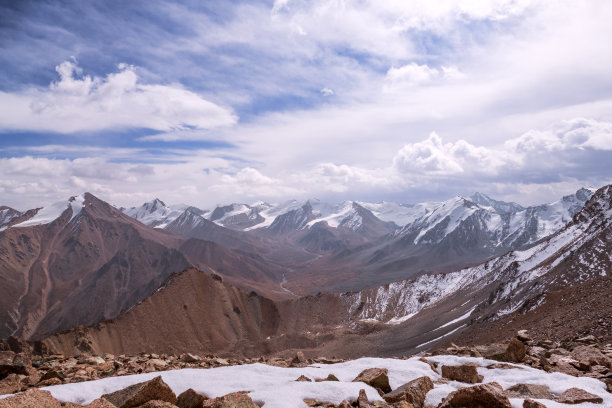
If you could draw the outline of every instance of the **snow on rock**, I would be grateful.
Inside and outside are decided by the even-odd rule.
[[[388,368],[390,385],[394,389],[420,376],[429,376],[434,382],[442,377],[432,370],[429,365],[414,357],[406,360],[378,358],[363,358],[342,363],[325,365],[317,364],[302,368],[282,368],[258,363],[254,364],[201,369],[185,369],[109,378],[99,380],[45,387],[56,398],[63,402],[88,403],[106,393],[113,392],[133,384],[150,380],[159,374],[177,395],[189,388],[214,398],[233,392],[248,391],[253,401],[266,408],[306,407],[303,398],[311,398],[338,404],[343,400],[356,400],[360,389],[365,389],[370,401],[380,401],[381,397],[373,388],[363,383],[351,381],[362,371],[369,368]],[[497,382],[505,389],[519,383],[539,384],[548,386],[553,394],[558,395],[572,387],[578,387],[603,398],[603,404],[581,404],[582,408],[612,406],[612,394],[607,393],[602,382],[589,378],[579,378],[560,373],[549,373],[525,366],[514,364],[512,369],[487,369],[486,366],[496,362],[480,358],[441,355],[427,358],[442,365],[458,365],[472,362],[479,365],[478,372],[484,376],[484,382]],[[450,393],[462,387],[472,385],[450,380],[447,384],[435,384],[434,389],[427,394],[425,404],[436,406]],[[295,381],[301,374],[311,379],[326,378],[331,372],[341,381],[307,382]],[[537,400],[550,408],[566,406],[550,400]],[[521,407],[523,399],[514,397],[511,401],[514,407]]]
[[[80,213],[83,207],[85,199],[85,194],[80,194],[82,195],[72,197],[67,201],[60,201],[41,209],[31,218],[18,224],[13,225],[13,227],[26,227],[49,224],[61,216],[66,210],[70,208],[72,212],[69,222],[76,218]]]
[[[426,202],[412,205],[408,204],[401,204],[385,201],[378,203],[357,202],[358,204],[372,212],[376,217],[383,221],[392,222],[399,226],[404,226],[413,222],[431,212],[441,204],[437,202]]]
[[[169,206],[157,198],[153,200],[145,203],[139,207],[125,208],[120,209],[122,212],[146,225],[157,228],[163,228],[180,216],[189,206],[182,204],[174,206]]]

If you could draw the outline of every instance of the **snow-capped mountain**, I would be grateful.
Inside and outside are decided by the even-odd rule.
[[[10,207],[4,206],[0,206],[0,230],[6,228],[13,220],[22,215],[22,213]]]
[[[121,211],[127,215],[149,226],[159,228],[165,228],[170,223],[184,213],[187,208],[191,208],[192,211],[199,211],[202,215],[204,212],[195,208],[184,204],[173,206],[169,206],[159,199],[156,198],[151,201],[145,203],[138,207],[124,208],[120,208]]]
[[[430,211],[403,227],[397,234],[413,244],[438,244],[446,239],[466,239],[479,242],[481,246],[486,246],[491,248],[514,249],[526,247],[554,233],[570,221],[573,216],[593,194],[594,190],[582,188],[572,195],[565,196],[561,200],[548,204],[525,208],[515,203],[510,203],[494,200],[484,194],[476,193],[469,198],[455,197],[432,207]]]
[[[549,238],[526,250],[512,251],[477,266],[450,273],[422,275],[413,279],[400,281],[361,292],[347,293],[342,296],[351,311],[363,320],[398,324],[409,320],[416,324],[426,324],[417,318],[428,310],[433,310],[426,319],[434,318],[441,323],[434,331],[441,338],[464,328],[477,321],[484,322],[494,321],[512,313],[526,313],[536,309],[547,301],[547,294],[557,290],[566,289],[597,278],[609,276],[612,270],[612,259],[610,255],[612,224],[612,185],[599,190],[566,226]],[[566,197],[556,204],[558,208],[569,208],[568,204],[576,201]],[[609,293],[592,293],[594,297],[600,296],[607,297]],[[558,307],[571,307],[571,305],[562,305]]]

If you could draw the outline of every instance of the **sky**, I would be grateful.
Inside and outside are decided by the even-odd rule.
[[[495,198],[527,205],[552,201],[583,186],[600,187],[612,181],[612,1],[469,0],[373,0],[179,1],[20,1],[0,0],[0,203],[22,210],[37,207],[88,191],[116,205],[133,206],[157,197],[168,203],[185,203],[203,208],[232,202],[281,201],[313,197],[334,202],[346,200],[416,202],[446,199],[479,191]]]

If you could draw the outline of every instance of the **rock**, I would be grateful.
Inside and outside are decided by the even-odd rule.
[[[310,407],[314,407],[321,408],[323,407],[328,408],[336,408],[335,404],[334,403],[321,401],[317,399],[309,399],[307,398],[303,400],[306,405]]]
[[[28,375],[28,367],[31,367],[31,362],[25,355],[21,354],[17,354],[12,351],[0,351],[0,380],[6,377],[10,374],[19,374]]]
[[[313,381],[309,378],[303,375],[299,375],[301,376],[299,377],[294,381],[303,382],[311,382]]]
[[[507,346],[500,344],[494,344],[483,346],[477,346],[476,349],[482,356],[486,358],[504,362],[512,362],[519,363],[523,361],[526,353],[526,348],[524,343],[517,338],[513,338]]]
[[[40,381],[44,381],[49,379],[56,378],[60,380],[61,383],[65,378],[65,376],[62,371],[57,370],[52,368],[53,369],[48,370],[40,379]]]
[[[419,360],[420,361],[425,363],[429,365],[433,372],[438,373],[436,367],[437,369],[437,363],[434,363],[422,357],[420,357]]]
[[[181,356],[181,361],[185,362],[186,363],[197,363],[201,361],[201,358],[198,356],[193,354],[187,353],[186,353]]]
[[[90,404],[86,405],[85,408],[116,408],[116,406],[107,400],[103,398],[98,398],[90,403]]]
[[[572,404],[577,404],[585,402],[602,403],[603,399],[600,397],[578,388],[570,388],[562,393],[557,400],[559,403]]]
[[[236,392],[220,397],[216,398],[213,400],[209,400],[204,403],[204,407],[219,408],[259,408],[251,399],[246,392]]]
[[[98,365],[103,363],[106,361],[102,358],[97,356],[93,356],[85,359],[85,363],[91,365]]]
[[[391,388],[389,384],[388,373],[388,369],[384,368],[372,368],[362,371],[352,382],[363,382],[375,388],[380,389],[383,393],[387,393],[391,391]]]
[[[105,398],[119,408],[129,408],[136,407],[152,400],[158,400],[176,403],[176,397],[174,393],[166,383],[162,379],[160,375],[151,380],[146,382],[135,384],[121,390],[108,394],[101,395]]]
[[[331,381],[339,381],[339,380],[335,375],[330,373],[326,378],[320,379],[316,379],[316,382]]]
[[[534,401],[528,398],[526,398],[523,403],[523,408],[546,408],[546,405],[543,404],[536,401]]]
[[[384,400],[389,403],[397,403],[395,402],[405,401],[411,404],[416,408],[423,408],[425,399],[427,393],[435,387],[430,377],[424,376],[413,380],[401,386],[390,392],[383,395]]]
[[[586,344],[595,344],[597,343],[597,339],[592,335],[588,335],[583,337],[582,337],[575,340],[576,342]]]
[[[525,398],[527,397],[541,399],[552,399],[554,398],[548,387],[544,385],[528,384],[517,384],[508,388],[506,392],[509,398]]]
[[[0,395],[16,393],[22,390],[22,379],[23,375],[14,374],[10,374],[0,381]]]
[[[524,343],[526,343],[532,341],[532,339],[529,334],[527,330],[519,330],[517,333],[517,339]]]
[[[144,404],[138,406],[137,408],[177,408],[177,406],[171,403],[165,401],[157,400],[153,400],[149,401]]]
[[[482,382],[483,377],[477,373],[477,365],[472,363],[456,366],[442,366],[442,376],[447,379],[452,380],[468,383],[478,383]]]
[[[405,401],[401,401],[396,403],[389,407],[396,408],[415,408],[414,405],[411,404]]]
[[[534,347],[529,347],[527,351],[528,355],[535,356],[533,357],[539,358],[544,357],[546,352],[546,349],[542,347],[536,346],[532,346]]]
[[[487,366],[485,367],[488,369],[520,369],[520,367],[518,367],[505,363],[495,363]]]
[[[344,400],[335,408],[352,408],[351,404],[348,401]]]
[[[446,397],[438,407],[439,408],[468,407],[506,408],[512,408],[511,403],[501,387],[498,383],[493,382],[469,387],[465,387],[451,393]]]
[[[600,350],[593,346],[584,345],[580,345],[571,350],[571,355],[575,360],[582,361],[586,361],[590,366],[601,365],[610,368],[610,359],[601,352]]]
[[[371,408],[371,406],[369,403],[365,389],[360,389],[358,398],[357,402],[358,404],[358,408]]]
[[[62,380],[56,377],[54,377],[39,382],[37,385],[39,387],[44,387],[49,386],[58,385],[62,384]]]
[[[549,371],[560,372],[574,376],[578,376],[582,373],[574,366],[579,366],[579,362],[569,357],[554,354],[547,360],[550,365]],[[545,365],[542,366],[546,367]]]
[[[0,399],[0,408],[32,408],[36,407],[53,408],[61,408],[61,403],[53,397],[50,392],[33,388],[28,390],[23,393],[3,399]]]
[[[513,338],[508,345],[506,352],[506,362],[514,362],[519,363],[523,361],[525,357],[526,353],[526,348],[524,343],[517,338]]]
[[[159,359],[150,359],[144,364],[147,369],[155,371],[160,370],[167,368],[168,364],[166,361]]]
[[[290,362],[290,366],[292,367],[296,367],[303,366],[308,364],[308,362],[304,355],[302,351],[297,351],[296,354]]]
[[[198,408],[203,406],[203,402],[209,398],[197,392],[190,388],[179,395],[177,399],[176,405],[180,408]]]

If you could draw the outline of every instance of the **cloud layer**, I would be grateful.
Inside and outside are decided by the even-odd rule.
[[[3,7],[0,12],[17,25],[0,24],[0,65],[0,162],[2,203],[24,208],[89,189],[118,204],[133,204],[157,195],[168,201],[183,201],[203,206],[232,201],[317,196],[334,200],[353,199],[413,201],[443,198],[476,190],[527,204],[552,199],[587,184],[597,186],[611,181],[612,51],[606,39],[612,38],[612,4],[596,1],[497,0],[484,2],[444,1],[301,1],[196,3],[134,0],[120,9],[74,1]]]
[[[141,84],[135,68],[124,63],[118,64],[118,71],[103,77],[94,77],[82,74],[82,70],[73,62],[65,61],[55,68],[61,79],[51,83],[47,89],[30,88],[19,92],[11,93],[0,92],[0,130],[10,130],[47,131],[65,133],[121,128],[146,128],[164,131],[187,128],[198,129],[206,129],[234,125],[237,119],[230,109],[221,107],[209,101],[177,84]]]

